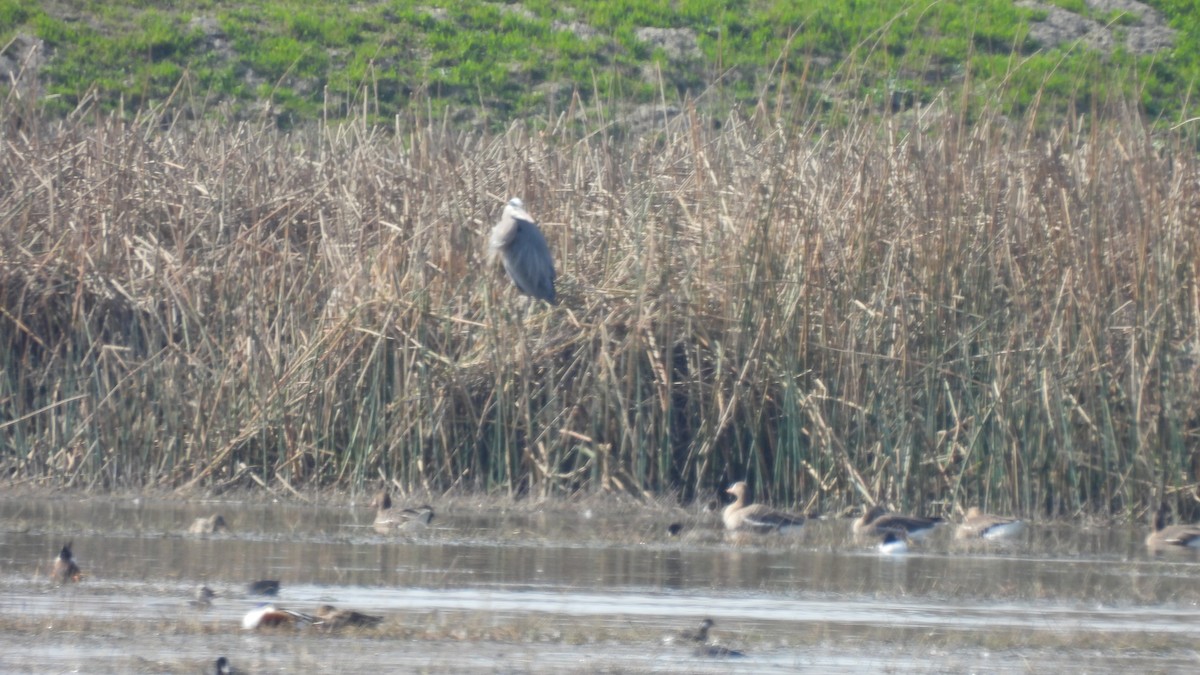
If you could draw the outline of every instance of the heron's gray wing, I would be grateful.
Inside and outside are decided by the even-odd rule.
[[[524,208],[516,206],[511,202],[503,209],[500,221],[493,227],[491,247],[495,249],[500,249],[509,246],[517,235],[523,222],[536,227],[534,220]]]
[[[516,224],[508,245],[501,250],[503,263],[508,274],[523,293],[544,300],[553,304],[556,299],[554,284],[556,275],[550,253],[544,237],[539,228],[532,221],[513,219]]]

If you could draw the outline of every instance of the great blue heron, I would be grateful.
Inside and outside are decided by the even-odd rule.
[[[491,230],[489,246],[489,262],[494,262],[495,256],[499,254],[506,272],[522,293],[555,304],[556,298],[554,283],[556,276],[552,259],[544,236],[525,208],[521,199],[513,197],[506,205],[499,221]]]

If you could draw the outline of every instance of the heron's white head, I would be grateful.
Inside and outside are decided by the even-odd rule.
[[[523,210],[524,206],[523,202],[520,198],[514,197],[509,200],[508,205]]]

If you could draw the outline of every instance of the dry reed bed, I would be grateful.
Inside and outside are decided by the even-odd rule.
[[[387,476],[404,486],[544,493],[592,488],[710,497],[715,487],[741,477],[778,503],[890,501],[899,506],[945,511],[970,502],[1028,513],[1133,512],[1163,495],[1197,494],[1197,397],[1197,161],[1184,136],[1153,138],[1134,116],[1043,134],[989,115],[969,126],[926,111],[922,127],[910,116],[851,122],[843,131],[732,116],[719,126],[687,113],[642,139],[623,139],[599,125],[489,134],[427,123],[390,131],[350,124],[287,134],[246,125],[200,124],[189,130],[98,117],[6,129],[0,163],[0,435],[8,478],[78,486],[350,486]],[[511,195],[521,196],[545,229],[559,268],[560,306],[528,305],[483,258],[487,230]]]

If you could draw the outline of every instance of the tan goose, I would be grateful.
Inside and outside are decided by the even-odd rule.
[[[414,508],[394,509],[389,493],[385,490],[381,490],[368,505],[377,509],[374,526],[377,531],[382,532],[429,525],[435,516],[432,507],[425,505]]]
[[[1180,548],[1200,549],[1200,525],[1167,525],[1166,521],[1169,514],[1169,508],[1164,503],[1156,513],[1153,532],[1146,537],[1146,544],[1149,548],[1157,550],[1166,550]]]
[[[854,522],[853,530],[856,535],[867,538],[874,537],[884,537],[887,533],[902,534],[909,540],[918,541],[924,538],[942,522],[942,518],[923,518],[890,513],[887,508],[881,505],[876,505],[865,512],[859,519]]]
[[[968,510],[964,519],[956,529],[955,536],[959,539],[973,539],[996,540],[1008,538],[1018,535],[1024,530],[1025,524],[1020,520],[1013,518],[984,513],[977,506],[972,506]]]
[[[723,522],[728,531],[744,531],[767,532],[776,531],[785,533],[799,531],[805,522],[805,517],[786,513],[774,510],[762,504],[748,504],[746,497],[748,486],[744,481],[739,481],[728,487],[727,493],[734,495],[736,499],[723,510]]]

